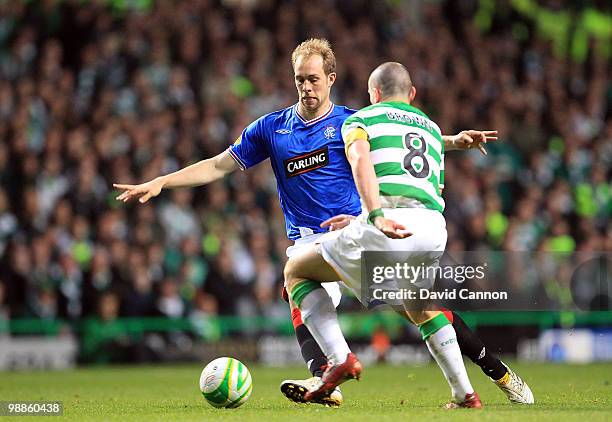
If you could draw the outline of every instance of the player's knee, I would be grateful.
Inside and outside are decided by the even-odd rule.
[[[297,281],[297,277],[295,272],[296,266],[293,260],[289,259],[286,264],[284,268],[284,276],[286,288],[288,292],[291,292]]]

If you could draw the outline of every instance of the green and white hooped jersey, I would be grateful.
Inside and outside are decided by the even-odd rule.
[[[444,145],[438,125],[432,121],[420,110],[404,102],[383,102],[362,109],[347,119],[342,126],[342,135],[346,143],[347,135],[354,129],[361,128],[367,133],[370,144],[370,155],[378,180],[382,208],[426,208],[443,212],[445,204],[440,192],[444,182]]]

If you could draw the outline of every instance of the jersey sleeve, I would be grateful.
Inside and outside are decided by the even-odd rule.
[[[364,139],[368,140],[369,138],[366,130],[366,126],[362,118],[355,114],[345,120],[342,126],[341,132],[345,145],[345,151],[348,151],[349,146],[358,139]]]
[[[265,122],[262,117],[252,123],[244,129],[241,135],[227,150],[242,170],[252,167],[269,157],[269,154],[266,143],[265,130]]]
[[[360,128],[367,132],[367,128],[363,119],[359,115],[359,113],[355,113],[344,121],[341,131],[343,138],[345,140],[349,133],[355,129]]]

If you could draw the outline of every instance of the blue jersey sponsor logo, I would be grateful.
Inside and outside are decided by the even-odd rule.
[[[328,165],[329,163],[328,146],[288,159],[284,160],[285,169],[285,173],[288,178],[303,174],[307,172],[315,170]]]

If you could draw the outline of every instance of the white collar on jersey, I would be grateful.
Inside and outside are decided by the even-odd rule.
[[[334,108],[335,105],[332,103],[330,103],[330,106],[327,112],[320,116],[310,120],[305,120],[299,113],[298,109],[298,105],[297,103],[294,105],[295,109],[295,113],[302,123],[307,126],[314,124],[324,119],[329,116],[332,112]]]

